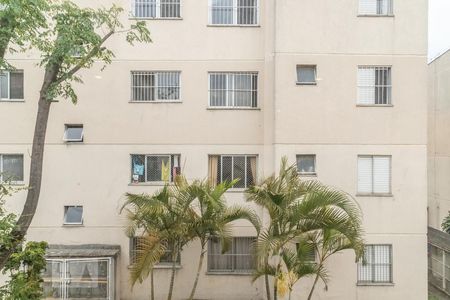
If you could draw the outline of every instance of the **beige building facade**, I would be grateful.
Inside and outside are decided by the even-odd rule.
[[[122,37],[114,37],[108,44],[117,56],[102,73],[100,64],[82,73],[85,84],[77,86],[78,105],[62,100],[52,105],[46,142],[42,191],[38,210],[28,234],[29,240],[45,240],[56,246],[49,258],[51,263],[46,275],[47,299],[149,299],[149,280],[130,290],[128,269],[133,242],[125,236],[126,216],[118,214],[126,193],[151,193],[161,188],[161,181],[169,180],[180,170],[189,178],[246,178],[239,187],[226,194],[228,202],[246,205],[243,188],[278,171],[280,159],[284,156],[297,165],[305,180],[315,179],[348,192],[362,207],[370,264],[356,264],[352,252],[339,253],[329,264],[331,281],[326,292],[321,284],[314,299],[385,300],[427,298],[426,210],[427,206],[427,0],[178,0],[164,6],[164,1],[135,0],[96,1],[78,0],[78,4],[93,7],[115,3],[131,11],[122,21],[128,25],[135,18],[145,18],[152,34],[153,44],[128,46]],[[0,125],[0,171],[10,171],[25,185],[28,180],[32,137],[42,70],[37,67],[38,55],[18,54],[9,60],[19,70],[1,78]],[[247,222],[234,225],[235,247],[229,261],[218,256],[210,243],[197,294],[199,299],[265,299],[263,279],[252,283],[247,261],[237,261],[236,256],[249,254],[245,243],[256,234]],[[175,285],[175,299],[185,299],[193,283],[199,245],[193,243],[182,252]],[[156,271],[157,299],[164,299],[171,273],[162,263]],[[311,283],[305,280],[295,288],[293,299],[305,299]],[[21,192],[7,202],[17,211],[24,202],[25,193]],[[81,278],[98,278],[86,286]],[[80,247],[90,250],[91,255],[81,255]],[[265,222],[261,209],[255,207]]]

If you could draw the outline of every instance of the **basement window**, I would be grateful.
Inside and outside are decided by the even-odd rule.
[[[83,142],[83,125],[79,125],[67,124],[65,126],[65,131],[64,135],[63,140],[67,142]]]

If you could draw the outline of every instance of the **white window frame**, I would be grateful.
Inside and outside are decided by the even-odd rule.
[[[217,24],[212,22],[212,13],[213,7],[212,0],[208,0],[208,26],[229,27],[259,27],[260,21],[260,1],[262,0],[256,0],[257,4],[256,5],[256,19],[254,24],[238,24],[238,0],[233,0],[233,23],[227,24],[221,23],[217,23]]]
[[[375,275],[375,267],[378,265],[374,263],[366,264],[371,266],[371,280],[369,281],[365,281],[360,279],[361,277],[360,269],[364,264],[363,259],[364,261],[364,257],[360,258],[360,259],[357,263],[357,285],[389,285],[393,284],[393,245],[391,244],[366,244],[365,247],[372,247],[372,255],[375,256],[376,254],[374,249],[378,246],[379,247],[388,247],[389,249],[389,281],[382,281],[376,280]],[[373,256],[372,259],[373,261]]]
[[[297,170],[300,175],[303,176],[316,176],[317,174],[317,158],[316,154],[297,154],[296,157],[296,164],[298,167],[298,161],[300,157],[303,157],[310,156],[314,157],[314,171],[312,172],[302,172],[299,170]]]
[[[64,208],[64,212],[63,225],[66,226],[80,226],[84,224],[84,209],[83,205],[65,205]],[[67,213],[69,208],[72,208],[70,207],[76,208],[80,208],[82,209],[82,213],[80,222],[67,222],[66,219]]]
[[[392,156],[390,155],[358,155],[357,158],[357,196],[392,196]],[[376,157],[380,157],[389,158],[389,192],[385,193],[386,192],[374,192],[374,170],[373,166],[374,158]],[[359,182],[358,184],[359,178],[359,159],[361,158],[371,158],[372,160],[371,166],[372,170],[371,184],[372,186],[372,192],[368,193],[359,191]]]
[[[372,1],[376,2],[374,4],[378,9],[377,2],[380,0],[359,0],[358,3],[358,16],[362,17],[366,16],[375,17],[393,17],[394,15],[394,0],[383,0],[381,1],[386,1],[388,2],[387,6],[388,4],[387,12],[385,13],[378,13],[377,11],[373,13],[363,12],[362,9],[362,1]]]
[[[4,182],[3,173],[3,157],[11,155],[22,156],[22,162],[24,166],[24,155],[20,153],[0,153],[0,182]],[[16,180],[10,182],[13,184],[22,184],[24,183],[24,177],[23,179],[23,180]],[[24,176],[25,178],[25,173],[23,169],[23,178]]]
[[[147,165],[147,161],[148,157],[167,157],[169,158],[170,168],[170,175],[169,173],[170,178],[168,182],[166,182],[170,184],[174,182],[173,169],[173,168],[177,167],[181,169],[181,155],[179,154],[131,154],[130,156],[132,169],[133,167],[133,156],[143,156],[145,157],[144,164],[144,175],[145,181],[143,182],[133,182],[133,180],[131,180],[131,184],[134,185],[163,185],[167,183],[164,181],[148,181],[147,175],[148,175]],[[178,166],[172,166],[172,156],[174,160],[178,162]],[[131,179],[133,176],[133,170],[131,170]]]
[[[211,109],[259,109],[259,73],[254,71],[244,72],[217,72],[208,72],[208,108]],[[255,91],[252,86],[250,90],[246,91],[252,93],[251,98],[251,103],[256,102],[256,106],[239,106],[235,104],[235,91],[236,93],[234,77],[238,75],[246,75],[251,76],[250,82],[253,86],[253,77],[256,76],[256,85],[257,87]],[[226,96],[226,106],[215,106],[211,105],[211,91],[212,93],[211,84],[211,79],[212,75],[226,75],[226,86],[225,90]],[[253,99],[254,93],[256,94],[256,99]]]
[[[385,106],[389,107],[393,106],[393,69],[391,65],[359,65],[357,69],[357,97],[356,106],[377,106],[381,107]],[[381,86],[387,90],[388,94],[388,103],[376,104],[376,98],[374,98],[374,103],[362,103],[359,94],[360,89],[368,88],[372,88],[377,89],[376,80],[375,76],[375,82],[371,85],[360,85],[359,80],[360,82],[359,72],[363,69],[372,69],[375,71],[378,69],[388,69],[390,73],[390,85]]]
[[[155,11],[155,17],[144,17],[136,16],[135,13],[136,0],[131,0],[131,9],[130,13],[133,19],[141,19],[150,20],[154,19],[167,20],[177,20],[182,19],[182,9],[183,5],[182,4],[183,0],[180,0],[179,6],[180,16],[178,17],[161,17],[161,0],[155,0],[155,6],[156,4]],[[170,4],[178,4],[176,3],[167,3]]]
[[[8,95],[6,98],[1,98],[0,96],[0,103],[1,101],[12,102],[23,102],[25,97],[24,97],[21,99],[11,99],[11,82],[10,75],[11,71],[1,70],[0,69],[0,73],[6,74],[7,76],[7,85],[8,91],[7,89]],[[22,70],[17,70],[14,72],[21,73],[22,73],[23,79],[24,81],[24,71]],[[24,83],[22,87],[23,94],[25,94],[25,88]]]
[[[84,128],[83,124],[65,124],[65,128],[63,137],[63,141],[70,143],[77,143],[83,142],[84,138]],[[69,128],[73,128],[72,127],[82,128],[81,136],[80,139],[69,139],[67,136],[67,132]]]
[[[130,85],[131,89],[130,93],[130,103],[182,103],[182,92],[181,88],[182,84],[181,79],[182,81],[181,71],[134,71],[134,70],[130,72]],[[153,88],[154,90],[154,100],[133,100],[133,90],[137,86],[133,86],[133,76],[137,75],[152,75],[154,78],[154,84]],[[160,99],[158,92],[159,88],[163,88],[166,86],[160,86],[160,81],[159,77],[164,73],[169,74],[171,73],[178,76],[178,99]]]
[[[296,67],[296,74],[297,78],[296,83],[298,85],[317,85],[317,65],[311,64],[298,64]],[[314,81],[310,82],[302,81],[298,80],[300,79],[298,75],[299,75],[299,70],[300,72],[301,68],[314,68]]]
[[[239,274],[252,274],[252,270],[248,270],[238,269],[233,266],[231,269],[226,269],[222,270],[216,269],[212,269],[209,262],[211,256],[216,256],[220,255],[225,256],[235,257],[239,255],[245,255],[250,257],[251,258],[255,258],[251,250],[250,252],[249,250],[249,254],[240,254],[234,253],[234,250],[233,245],[231,245],[231,247],[229,251],[233,251],[232,253],[228,254],[229,253],[215,254],[217,253],[212,254],[210,251],[210,247],[211,239],[208,241],[207,252],[207,273],[216,274],[222,274],[226,275],[228,274],[232,275]],[[255,240],[258,238],[254,236],[237,236],[232,238],[233,240],[232,244],[233,244],[234,244],[236,239],[246,239],[251,240],[249,239]]]

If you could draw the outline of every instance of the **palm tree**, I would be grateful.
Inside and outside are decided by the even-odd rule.
[[[190,228],[195,238],[199,240],[201,246],[197,271],[194,283],[189,298],[191,300],[194,298],[199,279],[199,277],[202,267],[208,241],[213,236],[219,238],[222,243],[223,252],[227,250],[231,242],[231,223],[239,219],[244,219],[249,221],[259,233],[260,227],[260,222],[258,217],[252,210],[237,206],[227,207],[224,195],[236,182],[223,182],[217,185],[213,184],[208,181],[196,181],[190,185],[189,189],[191,194],[195,199],[193,213],[190,220],[186,224],[190,224]]]
[[[444,219],[441,225],[441,227],[443,230],[445,232],[450,234],[450,212],[449,215],[446,217]]]
[[[266,266],[270,263],[274,263],[273,273],[274,279],[273,290],[274,300],[278,298],[278,279],[283,266],[282,253],[287,244],[303,236],[307,233],[329,228],[341,232],[346,236],[361,236],[361,216],[359,206],[344,193],[326,186],[316,181],[302,181],[295,166],[287,166],[287,159],[283,158],[278,176],[274,175],[266,179],[259,185],[252,186],[246,190],[247,201],[252,201],[264,208],[270,216],[270,222],[267,229],[259,235],[256,250],[261,263]],[[269,275],[265,274],[265,279],[267,298],[270,299]]]
[[[169,250],[172,264],[170,284],[167,299],[171,300],[174,286],[177,260],[180,253],[183,248],[192,238],[188,228],[185,223],[187,215],[191,213],[190,208],[192,199],[187,196],[185,180],[181,178],[177,180],[173,186],[166,185],[162,190],[151,196],[144,194],[139,195],[133,194],[127,194],[127,200],[122,209],[126,208],[128,212],[129,225],[127,231],[128,236],[135,236],[136,232],[143,231],[143,241],[139,246],[136,259],[131,268],[131,282],[132,286],[138,281],[142,283],[143,279],[147,278],[152,273],[153,267],[160,259],[163,253]],[[153,281],[152,279],[152,291],[154,290]]]

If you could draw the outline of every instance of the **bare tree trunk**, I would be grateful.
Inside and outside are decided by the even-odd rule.
[[[313,285],[307,299],[310,300],[312,299],[312,297],[314,290],[319,278],[319,275],[317,274],[314,281]]]
[[[269,279],[269,275],[267,274],[264,275],[265,279],[265,283],[266,289],[267,300],[271,300],[270,286]],[[266,256],[265,263],[267,267],[268,264],[268,259]]]
[[[277,300],[278,298],[278,285],[277,280],[275,277],[274,288],[274,300]]]
[[[154,289],[154,269],[152,268],[150,276],[152,277],[150,277],[151,281],[151,300],[155,300]]]
[[[14,239],[12,249],[18,246],[22,241],[25,236],[35,214],[37,207],[41,188],[44,148],[46,132],[51,103],[51,101],[47,98],[47,94],[52,83],[56,80],[59,69],[59,65],[48,66],[45,72],[44,81],[40,93],[38,105],[38,109],[33,140],[29,184],[26,201],[24,207],[17,223],[16,229],[13,233]],[[10,250],[0,252],[0,270],[4,267],[13,250],[9,249]]]
[[[173,291],[175,278],[176,268],[176,262],[178,257],[178,253],[176,253],[172,259],[172,263],[171,278],[169,288],[168,298],[166,299],[171,300],[172,298]]]
[[[193,287],[191,293],[189,297],[189,300],[193,300],[196,290],[198,284],[199,278],[202,268],[204,257],[204,256],[206,252],[204,249],[205,247],[206,246],[202,245],[201,252],[199,259],[198,267],[196,276]]]

